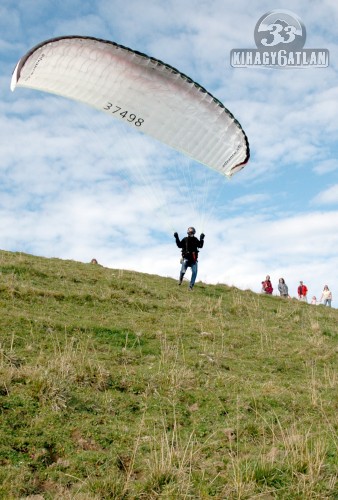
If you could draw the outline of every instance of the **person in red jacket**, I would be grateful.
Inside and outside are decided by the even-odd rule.
[[[268,276],[267,274],[265,281],[262,282],[262,293],[268,294],[272,294],[273,293],[273,289],[269,274]]]
[[[307,296],[308,288],[303,283],[303,281],[300,281],[300,285],[299,285],[297,290],[298,294],[298,297],[300,301],[308,302],[307,301]]]

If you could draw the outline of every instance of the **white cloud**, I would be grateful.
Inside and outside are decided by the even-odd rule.
[[[338,203],[338,184],[336,184],[321,192],[313,199],[313,203],[315,204],[322,205],[337,205]]]
[[[329,174],[337,170],[338,170],[338,160],[336,159],[329,159],[321,161],[319,163],[315,165],[313,169],[316,174],[321,175]]]
[[[232,201],[232,206],[239,207],[237,206],[254,205],[264,203],[265,203],[270,200],[270,199],[269,195],[265,194],[255,193],[257,194],[253,193],[252,194],[241,196],[237,198]]]

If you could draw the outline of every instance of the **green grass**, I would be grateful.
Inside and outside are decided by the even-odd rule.
[[[0,499],[156,499],[198,498],[235,499],[337,499],[338,437],[337,310],[261,295],[227,286],[198,283],[191,294],[172,279],[75,262],[41,258],[19,253],[0,252]]]

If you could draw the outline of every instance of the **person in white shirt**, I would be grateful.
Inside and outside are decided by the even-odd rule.
[[[323,303],[325,307],[326,306],[331,307],[332,295],[331,291],[329,289],[328,285],[325,285],[320,300],[321,303],[323,299]]]

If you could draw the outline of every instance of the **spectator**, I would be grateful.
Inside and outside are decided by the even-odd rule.
[[[307,286],[303,284],[303,281],[300,281],[300,285],[298,287],[298,297],[300,301],[308,302],[307,301],[307,294],[308,290]]]
[[[285,282],[284,278],[281,278],[279,279],[278,288],[281,297],[289,297],[288,291],[288,287]]]
[[[325,307],[326,306],[331,307],[332,295],[331,291],[329,289],[328,285],[325,285],[321,296],[320,301],[321,303],[323,299],[323,303]]]
[[[268,276],[267,274],[265,281],[262,281],[262,293],[269,294],[271,295],[273,293],[273,289],[269,274]]]

